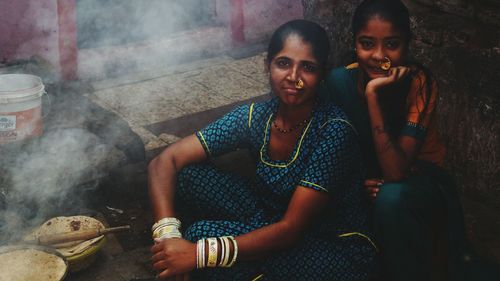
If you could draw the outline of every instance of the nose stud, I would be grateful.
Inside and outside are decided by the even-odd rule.
[[[299,78],[295,83],[295,88],[298,89],[302,89],[304,86],[304,82]]]
[[[389,70],[391,66],[391,62],[389,58],[388,57],[384,57],[379,63],[380,68],[385,71]]]

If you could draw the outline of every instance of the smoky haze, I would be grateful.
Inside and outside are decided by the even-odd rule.
[[[76,21],[78,56],[77,60],[79,81],[74,82],[69,89],[62,87],[58,75],[60,54],[66,51],[61,45],[58,22],[58,4],[65,1],[39,0],[17,0],[0,2],[0,29],[13,38],[17,34],[4,26],[16,26],[26,34],[13,52],[20,52],[13,55],[0,49],[1,63],[5,56],[18,59],[30,59],[29,65],[34,67],[9,67],[10,72],[31,73],[41,77],[48,89],[48,95],[43,97],[44,133],[42,137],[23,142],[0,145],[0,244],[14,241],[21,234],[54,215],[69,215],[68,209],[85,209],[88,204],[84,193],[97,194],[99,182],[114,167],[135,161],[144,161],[138,157],[132,157],[125,148],[136,135],[122,133],[134,126],[117,116],[121,104],[119,99],[105,101],[114,112],[109,112],[90,102],[87,94],[97,90],[119,90],[121,84],[106,83],[125,78],[125,85],[162,76],[166,73],[172,73],[170,68],[176,64],[194,59],[223,54],[232,48],[230,21],[230,0],[76,0]],[[285,14],[295,6],[301,5],[299,0],[245,0],[245,12],[258,27],[249,38],[258,38],[269,20],[272,29],[287,20]],[[153,100],[175,94],[159,88],[157,92],[143,96],[128,92],[124,95],[136,100],[141,114],[153,116],[160,110],[166,110],[153,103],[141,103],[141,98]],[[171,81],[160,87],[176,87],[182,90],[184,81]],[[15,18],[11,18],[1,7],[16,8]],[[200,90],[194,96],[198,99],[205,97],[205,87],[198,85]],[[279,7],[278,13],[265,9],[266,5]],[[1,46],[14,46],[0,37]],[[139,139],[139,146],[144,152],[144,143]],[[145,124],[135,124],[143,130]],[[0,74],[5,72],[0,63]],[[175,91],[176,95],[185,94],[180,91]],[[168,97],[174,104],[176,99]],[[137,87],[138,91],[148,89]],[[267,21],[260,20],[263,15]],[[36,58],[31,57],[35,52]]]
[[[78,1],[77,8],[78,42],[78,47],[82,49],[125,44],[146,40],[159,39],[169,36],[173,33],[196,27],[213,21],[212,2],[203,0],[163,1],[165,0],[133,1],[113,0],[109,1],[95,0]]]
[[[126,155],[116,147],[121,140],[112,133],[97,133],[95,127],[116,128],[113,118],[96,122],[105,124],[90,124],[94,117],[91,110],[80,104],[80,99],[71,100],[75,93],[53,88],[54,92],[48,93],[53,101],[49,102],[43,97],[45,114],[50,115],[44,119],[45,131],[42,137],[21,142],[2,145],[0,151],[3,155],[0,160],[0,244],[13,243],[28,230],[38,225],[51,216],[62,215],[61,211],[85,208],[87,203],[81,194],[94,192],[101,178],[114,166],[122,164],[127,161]],[[160,0],[140,1],[108,0],[86,0],[77,2],[78,46],[84,57],[80,58],[82,66],[88,65],[97,67],[90,67],[88,71],[93,73],[89,78],[98,80],[157,66],[170,59],[181,60],[177,53],[171,54],[165,51],[165,45],[153,43],[161,40],[173,41],[168,37],[198,26],[213,23],[213,8],[209,1],[199,0],[167,1]],[[18,57],[24,57],[27,51],[41,45],[45,50],[56,43],[57,37],[53,37],[54,18],[46,15],[49,8],[41,2],[27,1],[17,23],[33,30],[38,35],[24,41],[17,49],[21,52]],[[11,72],[28,72],[32,70],[47,83],[55,82],[52,73],[55,69],[36,61],[38,68],[10,68]],[[184,41],[175,48],[185,49],[191,47]],[[58,110],[62,107],[73,107],[78,107],[77,111],[69,109]],[[51,61],[51,53],[46,57]]]
[[[160,69],[187,59],[186,56],[200,56],[217,54],[230,46],[228,31],[222,28],[222,19],[215,14],[215,1],[197,0],[169,1],[160,0],[142,1],[125,1],[115,0],[109,1],[97,0],[77,1],[77,23],[78,35],[77,40],[79,51],[79,78],[98,80],[104,77],[115,77],[132,72]],[[208,42],[215,43],[219,46],[209,48]],[[195,31],[197,27],[204,27],[203,31]],[[222,3],[229,1],[218,1]]]

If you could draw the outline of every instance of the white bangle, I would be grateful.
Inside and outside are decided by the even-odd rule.
[[[238,248],[236,240],[232,236],[228,236],[228,238],[232,241],[234,249],[234,251],[233,256],[231,261],[228,265],[227,267],[232,267],[236,261],[238,253]]]
[[[221,253],[221,261],[219,265],[221,267],[228,267],[230,254],[231,253],[230,248],[230,243],[227,237],[225,236],[221,237],[220,237],[222,249],[223,249]]]
[[[205,267],[205,239],[201,239],[197,241],[197,268],[200,269]]]
[[[165,225],[172,225],[178,227],[176,228],[181,228],[181,221],[174,217],[165,217],[167,218],[163,218],[158,221],[153,225],[151,230],[152,230],[153,233],[158,227]]]

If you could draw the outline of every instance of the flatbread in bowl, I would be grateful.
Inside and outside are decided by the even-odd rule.
[[[52,246],[68,260],[70,271],[75,272],[83,269],[90,265],[95,260],[97,252],[102,248],[105,243],[105,236],[100,236],[92,239],[76,241],[53,245]],[[50,219],[24,237],[25,241],[36,240],[41,236],[55,234],[92,229],[104,229],[105,227],[100,221],[94,218],[86,216],[63,216]]]
[[[19,246],[8,246],[0,247],[0,281],[30,281],[34,280],[47,281],[60,281],[64,279],[68,271],[68,263],[64,256],[58,252],[48,247],[29,245],[21,245]]]

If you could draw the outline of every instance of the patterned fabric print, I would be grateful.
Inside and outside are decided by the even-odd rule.
[[[240,147],[247,147],[256,161],[256,175],[253,182],[245,181],[231,176],[221,175],[211,168],[200,171],[190,170],[178,179],[189,181],[185,184],[179,183],[185,190],[180,190],[182,201],[187,202],[188,210],[194,211],[197,218],[213,221],[225,220],[231,223],[242,224],[251,228],[255,228],[278,221],[284,214],[295,189],[298,185],[328,193],[332,197],[332,202],[325,212],[322,222],[312,227],[309,236],[329,240],[334,243],[331,239],[344,232],[359,232],[370,235],[367,229],[367,211],[361,195],[361,180],[363,172],[361,167],[360,155],[354,131],[347,122],[337,119],[346,119],[344,114],[336,107],[324,102],[319,102],[310,121],[287,161],[276,161],[268,157],[267,148],[269,142],[270,124],[273,113],[277,110],[278,100],[274,98],[266,102],[254,104],[250,123],[249,106],[241,106],[196,134],[209,156],[215,156]],[[198,229],[198,233],[190,236],[197,237],[216,232],[220,223],[203,222],[208,229]],[[323,251],[320,246],[311,245],[303,247],[314,247],[308,251],[322,253],[323,260],[338,259],[330,250]],[[291,268],[298,268],[293,259],[282,263]],[[234,226],[226,226],[236,232],[245,231]],[[336,248],[331,250],[343,254],[351,251],[349,247],[342,253]],[[374,253],[372,247],[365,251]],[[201,183],[202,187],[194,187]],[[341,242],[337,247],[343,247]]]
[[[203,238],[226,236],[236,236],[247,233],[255,229],[255,226],[250,226],[240,222],[234,221],[198,221],[189,227],[184,234],[185,238],[193,242]],[[191,280],[195,281],[202,280],[224,281],[225,280],[240,280],[249,281],[262,272],[262,262],[237,262],[232,268],[206,268],[202,270],[197,270],[191,273]]]
[[[248,147],[256,162],[256,175],[254,185],[258,197],[263,205],[263,213],[267,221],[274,222],[280,219],[285,212],[295,188],[299,185],[323,191],[328,191],[336,201],[343,202],[349,197],[356,197],[361,191],[361,183],[362,173],[359,149],[356,144],[354,130],[345,122],[336,120],[346,120],[344,113],[338,108],[326,102],[320,101],[317,106],[310,121],[287,161],[276,161],[268,157],[267,148],[269,141],[271,116],[277,111],[278,101],[276,97],[265,102],[254,104],[252,114],[250,127],[249,105],[245,105],[236,109],[198,133],[200,140],[210,151],[210,155],[219,155],[237,147]],[[333,231],[337,229],[349,229],[353,231],[364,231],[364,224],[356,225],[338,215],[341,211],[336,209],[329,222],[336,221],[329,227]],[[346,204],[347,212],[361,215],[365,210],[363,205]]]
[[[333,280],[365,280],[374,267],[375,250],[366,239],[355,236],[340,238],[330,234],[319,237],[315,231],[306,236],[303,243],[288,251],[284,251],[262,262],[237,262],[233,268],[213,268],[194,271],[191,275],[191,280],[250,280],[264,272],[263,280]],[[252,189],[245,179],[219,171],[208,165],[194,165],[183,169],[178,177],[177,206],[184,206],[184,213],[192,217],[210,217],[231,218],[236,220],[200,220],[190,225],[183,219],[183,226],[188,226],[183,233],[185,238],[193,242],[203,238],[229,235],[236,236],[247,233],[268,224],[264,221],[257,222],[259,210],[247,206],[258,206],[259,199],[250,192],[245,192],[245,188]],[[364,216],[351,212],[341,212],[350,220],[359,220]],[[237,186],[244,195],[238,196],[224,194]],[[345,200],[351,204],[358,204],[356,198],[351,195]],[[238,216],[254,218],[252,223],[243,222]],[[219,201],[210,200],[212,194],[220,194]],[[221,180],[217,184],[213,184],[213,178]],[[226,204],[217,204],[221,202]]]
[[[376,256],[371,245],[364,239],[357,237],[350,237],[334,239],[325,239],[313,237],[306,237],[303,243],[297,247],[289,251],[283,252],[271,257],[263,263],[264,267],[264,275],[262,280],[277,280],[298,281],[309,280],[313,281],[332,280],[353,281],[368,280],[372,275],[375,270],[375,262]]]
[[[248,119],[249,105],[241,106],[230,112],[217,121],[211,124],[203,130],[196,133],[196,134],[205,150],[210,157],[221,155],[227,152],[233,151],[237,149],[247,147],[246,142],[248,139]]]
[[[311,156],[307,168],[300,185],[309,187],[321,191],[329,192],[338,188],[345,188],[350,186],[352,179],[345,177],[352,173],[352,165],[359,161],[356,154],[357,147],[351,141],[355,136],[354,130],[345,123],[337,120],[329,120],[322,128],[322,136],[323,141],[320,141]]]
[[[263,219],[262,208],[258,206],[258,200],[247,179],[234,175],[222,172],[209,165],[202,164],[185,167],[177,176],[178,181],[175,204],[184,226],[183,237],[193,242],[203,238],[224,236],[228,235],[237,236],[267,225]],[[192,272],[190,276],[192,281],[203,280],[251,280],[262,271],[260,264],[255,262],[240,262],[231,268],[209,268]]]
[[[263,221],[262,207],[259,205],[257,195],[253,189],[249,180],[239,176],[227,173],[223,173],[212,166],[207,164],[200,164],[186,167],[180,171],[177,177],[178,184],[176,194],[175,205],[179,214],[181,214],[182,220],[184,225],[188,225],[196,220],[215,220],[244,221],[255,226],[261,226]]]

